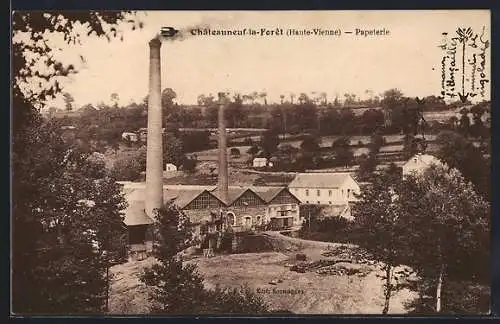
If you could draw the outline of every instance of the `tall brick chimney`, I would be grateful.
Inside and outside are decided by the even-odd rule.
[[[220,197],[226,204],[228,201],[228,175],[227,152],[227,138],[224,112],[225,106],[224,94],[219,92],[218,123],[218,136],[219,158],[218,183],[217,189]]]
[[[146,167],[146,192],[145,211],[148,216],[154,219],[155,215],[153,214],[154,210],[162,207],[163,203],[163,161],[162,128],[161,86],[161,71],[160,56],[161,42],[158,38],[154,38],[149,42],[150,52],[149,83],[148,110],[147,156]]]

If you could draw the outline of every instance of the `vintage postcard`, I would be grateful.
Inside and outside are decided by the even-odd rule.
[[[385,11],[20,11],[12,13],[12,172],[12,315],[232,315],[319,314],[490,315],[491,100],[491,31],[489,10],[389,10]]]

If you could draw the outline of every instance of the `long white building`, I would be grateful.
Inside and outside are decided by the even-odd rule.
[[[339,205],[346,204],[350,202],[356,201],[355,194],[360,194],[360,186],[349,173],[298,173],[289,185],[290,192],[294,195],[304,204],[331,205]]]

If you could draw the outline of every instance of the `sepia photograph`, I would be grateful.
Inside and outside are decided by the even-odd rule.
[[[13,11],[11,17],[11,316],[122,316],[175,315],[196,316],[391,315],[424,316],[491,315],[491,55],[491,14],[489,10],[175,11],[51,11]]]

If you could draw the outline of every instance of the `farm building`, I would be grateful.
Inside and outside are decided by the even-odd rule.
[[[331,205],[342,205],[351,202],[356,201],[355,193],[360,194],[360,186],[349,173],[298,173],[288,186],[293,194],[304,204]]]
[[[137,142],[139,138],[137,134],[135,133],[129,132],[125,132],[123,133],[122,134],[122,139],[127,141],[127,140],[131,142]]]
[[[431,155],[425,154],[419,154],[421,153],[415,155],[406,162],[402,167],[402,171],[403,177],[413,173],[414,174],[419,174],[424,171],[433,164],[443,166],[443,162],[437,158]]]
[[[266,167],[268,162],[267,158],[263,157],[257,157],[253,159],[253,164],[251,165],[255,168]]]
[[[165,171],[170,172],[177,171],[177,166],[171,163],[166,163],[165,167]]]

